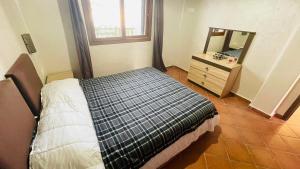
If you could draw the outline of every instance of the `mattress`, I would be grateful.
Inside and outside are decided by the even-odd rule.
[[[39,168],[49,168],[53,169],[58,168],[75,168],[102,169],[106,167],[103,154],[99,142],[99,137],[95,121],[90,104],[88,103],[83,90],[77,79],[66,79],[68,80],[56,81],[46,85],[42,90],[42,101],[43,107],[36,136],[32,145],[32,150],[30,154],[30,168],[38,169]],[[194,125],[192,129],[188,130],[181,136],[176,139],[167,146],[159,151],[141,165],[138,167],[145,168],[157,168],[169,160],[174,156],[187,147],[201,135],[207,131],[213,131],[218,122],[218,116],[215,111],[212,117],[202,121],[201,124]],[[102,78],[104,79],[108,79],[112,76]],[[153,73],[159,73],[155,69]],[[89,79],[86,83],[92,83]],[[193,114],[194,110],[190,110],[191,114]],[[89,91],[93,94],[93,89]],[[166,78],[170,77],[162,77]]]
[[[241,49],[232,49],[227,51],[221,52],[220,53],[228,55],[234,57],[239,58],[243,50],[243,48],[239,48]]]
[[[206,120],[214,117],[218,113],[212,103],[204,97],[192,91],[170,77],[154,68],[144,68],[136,70],[99,78],[85,80],[81,80],[80,84],[85,94],[88,103],[104,163],[106,169],[116,169],[139,168],[145,164],[150,159],[176,141],[182,136],[194,130],[202,124]]]

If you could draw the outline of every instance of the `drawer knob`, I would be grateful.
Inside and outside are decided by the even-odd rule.
[[[206,78],[208,76],[205,74],[203,74],[203,77]]]
[[[205,68],[207,72],[209,69],[208,67]]]
[[[204,82],[201,82],[202,85],[204,85]]]

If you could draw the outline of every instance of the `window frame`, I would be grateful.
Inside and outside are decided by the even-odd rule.
[[[152,21],[153,4],[153,0],[146,0],[146,7],[145,28],[145,35],[127,36],[126,37],[125,25],[124,4],[124,0],[120,0],[121,24],[122,37],[97,38],[96,35],[94,25],[92,17],[91,3],[90,0],[82,0],[83,13],[84,15],[87,32],[90,45],[101,45],[110,44],[129,43],[136,42],[151,41]]]

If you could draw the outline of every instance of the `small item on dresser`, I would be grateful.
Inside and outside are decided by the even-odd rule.
[[[225,54],[220,53],[216,53],[214,54],[213,55],[213,59],[220,60],[227,59],[227,56],[223,55]]]

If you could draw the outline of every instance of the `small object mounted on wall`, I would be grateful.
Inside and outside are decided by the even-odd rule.
[[[27,34],[23,34],[21,35],[25,45],[27,49],[29,54],[36,53],[36,49],[31,38],[30,34],[26,33]]]

